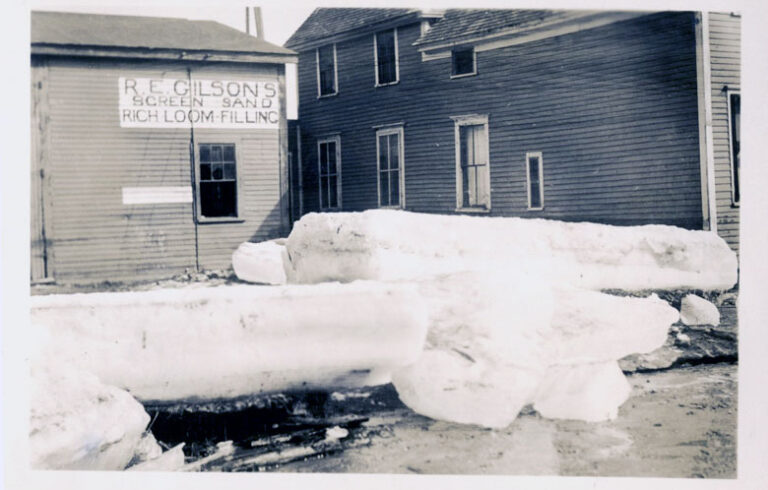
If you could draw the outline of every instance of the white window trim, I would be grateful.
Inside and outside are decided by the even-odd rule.
[[[740,89],[726,89],[727,113],[727,126],[729,147],[730,163],[729,167],[731,183],[730,189],[732,206],[736,207],[740,207],[740,201],[736,201],[736,186],[734,166],[736,165],[733,143],[732,112],[731,95],[740,95]]]
[[[543,159],[542,152],[537,151],[535,152],[527,152],[525,161],[526,169],[526,192],[528,200],[528,210],[544,210],[544,192],[543,169]],[[539,161],[538,171],[539,183],[539,199],[542,206],[536,207],[532,207],[531,202],[531,190],[530,167],[530,157],[537,157]]]
[[[477,75],[477,51],[474,46],[472,46],[473,62],[473,68],[472,72],[463,74],[453,75],[453,68],[454,65],[453,60],[453,49],[451,52],[451,71],[450,78],[453,79],[468,77]]]
[[[374,61],[375,83],[375,87],[383,87],[398,84],[400,80],[399,73],[399,59],[398,36],[398,29],[396,27],[392,29],[394,32],[395,61],[396,73],[396,77],[395,81],[383,84],[379,82],[378,71],[378,60],[377,37],[377,33],[388,31],[389,29],[383,31],[379,31],[373,34],[374,48]]]
[[[318,187],[318,203],[320,211],[340,210],[342,207],[342,170],[341,161],[340,136],[336,135],[317,139],[317,149]],[[322,185],[321,172],[320,149],[321,144],[330,142],[334,142],[336,150],[337,197],[337,206],[333,207],[322,207]]]
[[[405,203],[404,168],[404,130],[403,125],[399,126],[383,128],[376,131],[376,155],[377,177],[377,186],[378,204],[379,208],[396,209],[405,209]],[[380,152],[380,147],[379,138],[382,136],[392,135],[398,133],[399,137],[398,157],[399,165],[398,175],[399,173],[399,205],[393,206],[383,206],[381,198],[381,172],[379,156]]]
[[[195,139],[194,144],[195,170],[195,201],[196,221],[200,224],[225,223],[231,223],[244,222],[242,200],[243,202],[242,163],[241,165],[242,154],[241,150],[242,142],[239,138],[226,137],[224,138],[209,138]],[[200,163],[200,145],[215,145],[218,144],[235,144],[235,168],[236,182],[235,186],[236,192],[236,205],[237,217],[207,217],[202,214],[201,194]]]
[[[332,44],[333,49],[334,71],[334,92],[327,94],[321,94],[320,74],[319,69],[319,51],[323,46],[316,48],[316,69],[317,91],[317,99],[322,98],[335,96],[339,93],[338,82],[338,70],[336,43]]]
[[[492,207],[492,194],[490,178],[491,171],[490,152],[490,140],[488,119],[488,115],[484,115],[472,114],[473,115],[451,116],[455,124],[455,160],[456,182],[456,212],[484,213],[489,213]],[[485,130],[486,140],[486,160],[488,167],[488,172],[486,172],[486,183],[488,190],[488,203],[487,208],[466,207],[462,207],[462,199],[463,195],[462,188],[461,158],[460,147],[460,126],[483,125]]]

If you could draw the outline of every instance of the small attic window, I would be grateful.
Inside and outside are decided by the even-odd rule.
[[[452,69],[451,76],[452,78],[456,77],[467,76],[476,74],[476,59],[474,47],[462,47],[452,49]]]

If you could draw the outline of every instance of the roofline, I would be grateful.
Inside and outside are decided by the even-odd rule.
[[[645,11],[614,11],[580,10],[574,12],[574,16],[565,19],[561,18],[525,27],[510,27],[482,35],[467,37],[455,37],[453,41],[423,42],[417,41],[413,43],[423,55],[429,56],[428,51],[439,51],[449,49],[455,46],[469,44],[490,43],[496,41],[503,43],[504,38],[522,37],[532,33],[555,29],[565,26],[572,26],[579,30],[622,21],[652,13]]]
[[[49,43],[31,43],[31,55],[62,56],[92,57],[103,58],[123,58],[183,61],[221,61],[241,63],[270,63],[275,64],[298,63],[298,54],[268,53],[263,53],[248,51],[200,50],[184,50],[169,48],[110,47],[81,45],[69,45]]]
[[[297,51],[303,51],[316,48],[325,45],[353,39],[368,34],[402,25],[411,21],[415,22],[426,19],[439,18],[443,16],[444,11],[434,10],[423,11],[418,9],[411,9],[409,12],[377,23],[370,24],[357,28],[340,32],[335,34],[298,43],[293,43],[287,42],[284,46],[289,49]]]

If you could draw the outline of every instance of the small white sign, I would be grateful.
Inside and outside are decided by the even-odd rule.
[[[180,203],[192,203],[192,191],[191,186],[184,186],[182,187],[122,187],[122,199],[124,205],[139,204]]]
[[[119,77],[119,110],[120,128],[212,128],[235,129],[278,129],[280,120],[278,85],[276,81],[200,79],[140,78]]]

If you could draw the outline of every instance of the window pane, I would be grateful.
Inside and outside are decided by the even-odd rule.
[[[234,182],[201,182],[200,186],[201,202],[201,209],[203,217],[236,217],[236,188]]]
[[[327,145],[327,157],[328,161],[327,172],[332,175],[334,175],[337,173],[336,162],[336,146],[335,142],[328,142]]]
[[[390,200],[389,204],[393,206],[399,206],[399,173],[397,170],[389,172],[390,180]]]
[[[210,161],[210,146],[208,145],[200,145],[200,162],[203,163],[209,163]]]
[[[210,165],[208,164],[202,164],[201,162],[200,169],[200,179],[203,180],[210,180],[211,178],[211,172]]]
[[[236,168],[234,164],[224,164],[223,167],[224,175],[223,173],[223,178],[225,179],[234,180],[236,177],[235,172],[235,168]]]
[[[390,169],[399,169],[399,134],[393,134],[389,136],[389,151]]]
[[[733,176],[734,202],[740,202],[740,94],[730,94],[731,110],[731,138],[733,158]]]
[[[211,148],[211,162],[221,162],[222,158],[221,146],[219,145],[212,145]]]
[[[537,208],[541,206],[540,186],[538,182],[532,182],[530,188],[530,200],[532,208]]]
[[[333,49],[333,45],[323,47],[318,49],[318,71],[320,79],[320,94],[323,95],[335,93],[335,75]]]
[[[328,175],[328,144],[322,142],[319,146],[320,171],[320,175]]]
[[[334,208],[338,206],[337,191],[337,179],[334,175],[328,178],[329,194],[329,201],[328,206]]]
[[[385,171],[379,172],[379,178],[380,206],[389,206],[389,192],[388,185],[389,187],[388,176],[389,172]]]
[[[473,48],[456,49],[452,53],[452,74],[455,75],[474,73],[474,54]]]
[[[396,81],[396,63],[395,58],[394,29],[376,34],[377,45],[378,77],[378,84],[384,84]]]
[[[235,159],[234,145],[224,145],[223,148],[223,161],[227,162],[231,162],[234,163]]]
[[[469,149],[469,141],[471,137],[471,132],[469,126],[460,126],[460,162],[461,166],[466,166],[470,164],[468,147]]]
[[[220,164],[213,164],[211,169],[212,179],[215,180],[221,180],[223,177],[223,172],[222,165]]]
[[[479,206],[488,207],[490,203],[490,190],[488,186],[489,179],[488,178],[489,167],[485,164],[476,168],[476,179],[475,183],[476,187],[476,196],[477,200],[476,204]]]
[[[539,183],[539,161],[538,157],[529,157],[529,167],[530,181],[533,183]]]
[[[462,199],[461,206],[466,207],[471,205],[470,197],[469,178],[469,168],[463,165],[461,169],[462,177]]]
[[[472,126],[472,132],[473,136],[472,141],[472,148],[473,164],[483,164],[487,163],[486,158],[486,151],[487,139],[485,135],[485,127],[482,125]]]

